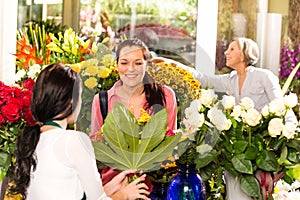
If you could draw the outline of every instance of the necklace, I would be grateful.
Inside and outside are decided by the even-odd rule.
[[[43,124],[45,125],[49,125],[54,126],[60,128],[61,128],[63,127],[59,124],[55,122],[51,121],[48,121]]]

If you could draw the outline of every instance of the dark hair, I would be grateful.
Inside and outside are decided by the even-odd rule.
[[[56,63],[48,66],[40,73],[33,87],[31,105],[31,110],[33,117],[39,124],[43,124],[45,122],[55,120],[60,120],[70,116],[73,112],[74,107],[71,105],[77,105],[80,95],[81,80],[79,75],[69,67],[62,64]],[[15,155],[16,161],[14,167],[14,172],[13,181],[14,185],[9,188],[9,192],[13,194],[21,194],[25,200],[26,199],[27,189],[30,183],[31,169],[35,170],[38,161],[36,160],[35,150],[40,138],[40,125],[33,126],[27,126],[21,134],[17,137]]]
[[[148,109],[152,108],[152,111],[155,113],[164,108],[164,106],[166,102],[165,96],[162,85],[157,83],[146,71],[144,78],[143,77],[144,90],[147,102],[145,106],[144,104],[144,109]],[[131,47],[135,46],[136,47],[140,47],[143,52],[144,58],[147,62],[149,61],[150,57],[150,53],[148,48],[145,43],[140,40],[136,38],[137,39],[133,39],[125,40],[119,44],[118,45],[116,52],[116,59],[117,63],[119,62],[119,58],[121,50],[125,47]]]

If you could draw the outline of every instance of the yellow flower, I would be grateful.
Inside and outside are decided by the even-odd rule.
[[[83,60],[85,61],[80,62],[81,68],[83,70],[87,68],[92,65],[93,66],[97,66],[98,64],[98,59],[94,58],[94,59]]]
[[[92,53],[94,53],[95,54],[98,50],[98,48],[96,44],[94,42],[92,45]]]
[[[63,43],[62,45],[62,49],[67,52],[70,53],[71,51],[70,47],[68,43]]]
[[[150,120],[151,116],[142,108],[141,109],[141,116],[137,119],[139,120],[137,120],[139,125],[142,125],[146,123]]]
[[[72,68],[75,72],[80,73],[81,69],[81,67],[80,63],[76,63],[76,64],[69,65],[71,69]]]
[[[101,66],[98,72],[98,77],[103,78],[103,79],[108,77],[110,74],[110,72],[111,70],[103,66]]]
[[[184,103],[191,100],[195,99],[195,96],[199,96],[201,92],[200,87],[200,82],[195,79],[191,73],[187,71],[182,68],[178,67],[174,64],[168,64],[164,62],[160,62],[162,63],[157,63],[153,66],[149,66],[149,74],[159,83],[167,85],[171,87],[174,91],[179,102]]]
[[[84,85],[90,89],[94,89],[97,85],[98,83],[97,79],[95,77],[92,77],[88,78],[88,79],[84,81]]]
[[[93,65],[89,65],[91,66],[87,66],[85,70],[85,72],[92,76],[93,76],[97,75],[98,71],[98,68],[100,67]]]
[[[63,53],[64,51],[53,42],[51,42],[46,46],[49,50],[59,53]]]
[[[110,66],[115,66],[115,60],[113,55],[111,54],[107,54],[105,55],[104,55],[101,61],[101,63],[105,66],[109,67]]]

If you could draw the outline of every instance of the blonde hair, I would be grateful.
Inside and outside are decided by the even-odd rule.
[[[257,62],[259,58],[259,49],[257,43],[255,42],[251,39],[243,37],[236,37],[238,38],[234,38],[233,41],[237,41],[242,54],[245,62],[247,65],[247,66],[251,65],[255,65]]]

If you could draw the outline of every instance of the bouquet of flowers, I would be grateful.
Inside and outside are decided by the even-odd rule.
[[[14,144],[17,136],[20,131],[28,124],[32,126],[35,122],[32,117],[30,109],[31,93],[31,89],[33,85],[34,81],[28,78],[23,84],[21,88],[19,85],[11,86],[6,85],[2,82],[0,82],[0,159],[0,182],[6,176],[9,168],[13,162],[13,156],[15,148]]]
[[[254,198],[269,198],[273,191],[274,184],[282,177],[287,183],[299,178],[300,156],[299,158],[300,144],[299,126],[287,120],[286,115],[290,109],[297,105],[297,96],[292,93],[283,98],[274,100],[268,105],[263,108],[261,112],[257,111],[254,107],[253,101],[249,98],[242,98],[240,105],[235,105],[235,101],[234,97],[224,95],[221,101],[216,101],[208,107],[203,106],[201,98],[192,102],[190,107],[185,110],[186,118],[183,122],[188,131],[187,132],[195,133],[195,139],[206,125],[210,124],[220,131],[219,137],[213,145],[207,146],[207,141],[205,138],[205,148],[201,147],[198,142],[194,142],[196,152],[195,156],[190,157],[196,164],[200,158],[207,153],[215,152],[212,162],[208,164],[209,168],[205,168],[205,174],[211,175],[213,171],[221,166],[230,173],[240,178],[240,185],[242,190],[248,195]],[[201,161],[205,164],[209,161],[209,157]],[[201,172],[203,166],[199,165]]]
[[[132,169],[145,172],[156,170],[160,168],[160,164],[172,154],[174,147],[178,144],[181,134],[174,134],[168,137],[167,130],[167,112],[165,108],[151,117],[149,121],[145,120],[137,120],[131,112],[122,104],[116,103],[113,109],[108,114],[102,129],[103,130],[101,140],[93,143],[95,151],[96,159],[107,166],[110,166],[119,170],[125,170]]]
[[[199,97],[201,93],[200,86],[200,82],[194,78],[192,74],[186,70],[180,67],[176,66],[176,64],[172,63],[160,62],[158,62],[153,64],[153,65],[148,67],[148,71],[151,76],[158,82],[162,84],[170,86],[174,91],[176,95],[178,101],[182,105],[184,105],[193,100]]]
[[[200,97],[192,101],[189,106],[184,111],[184,116],[180,130],[186,139],[178,144],[178,153],[176,162],[185,165],[196,165],[196,168],[202,179],[206,185],[207,198],[215,198],[225,192],[222,177],[222,170],[219,159],[220,151],[217,146],[220,141],[220,137],[221,131],[228,131],[233,123],[228,118],[227,120],[225,113],[218,106],[219,102],[216,95],[212,89],[201,89],[201,93]]]
[[[254,108],[254,104],[252,100],[248,98],[243,98],[240,105],[228,106],[234,104],[227,104],[229,96],[224,96],[222,100],[226,112],[228,117],[234,123],[229,131],[221,135],[222,141],[220,146],[223,150],[222,155],[223,160],[222,166],[233,175],[241,177],[240,181],[241,189],[249,196],[257,198],[262,197],[266,199],[272,194],[275,183],[281,178],[289,182],[296,178],[299,178],[300,156],[299,158],[300,142],[299,125],[292,122],[286,117],[288,112],[299,103],[296,96],[293,92],[282,99],[276,99],[272,101],[259,112]]]
[[[119,79],[119,75],[116,69],[116,64],[114,56],[110,53],[106,53],[108,54],[103,55],[100,60],[96,58],[94,58],[82,61],[82,62],[70,65],[69,66],[80,74],[83,82],[82,101],[82,105],[80,113],[78,117],[77,124],[77,129],[87,133],[89,132],[89,127],[91,120],[91,110],[93,98],[96,93],[101,91],[110,89],[115,82]]]

